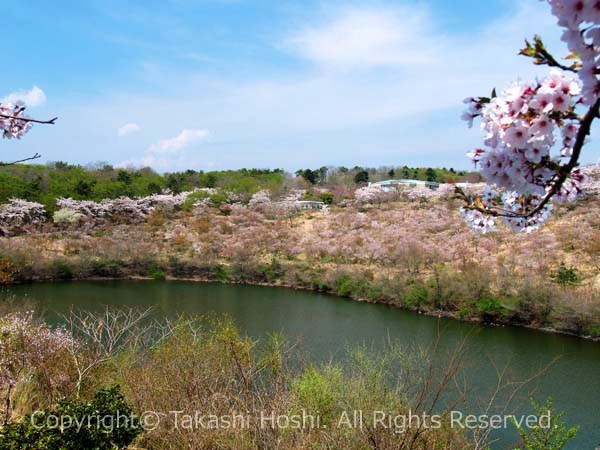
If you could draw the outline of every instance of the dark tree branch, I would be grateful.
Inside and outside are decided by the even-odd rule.
[[[28,161],[40,158],[41,156],[42,155],[36,152],[33,156],[19,160],[14,161],[10,162],[0,162],[0,166],[4,166],[13,165],[19,163]]]
[[[55,124],[55,122],[58,118],[59,117],[55,117],[49,120],[38,120],[36,119],[11,115],[0,114],[0,117],[5,118],[19,120],[27,122],[42,124]]]

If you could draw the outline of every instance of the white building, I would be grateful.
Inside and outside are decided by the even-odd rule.
[[[376,182],[369,182],[368,185],[371,186],[377,186],[381,187],[384,191],[389,192],[397,189],[398,187],[405,186],[413,188],[417,187],[428,188],[432,190],[437,190],[440,184],[436,182],[425,181],[419,180],[405,179],[395,180],[387,180]]]

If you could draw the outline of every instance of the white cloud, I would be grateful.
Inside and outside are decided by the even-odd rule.
[[[134,123],[127,123],[119,128],[117,134],[121,137],[134,133],[141,131],[141,127],[138,124]]]
[[[147,152],[152,153],[174,153],[187,147],[192,143],[196,141],[205,139],[209,134],[207,130],[197,129],[184,129],[176,136],[172,138],[161,140],[154,144],[148,147]]]
[[[397,7],[360,8],[352,7],[339,10],[327,21],[317,26],[310,26],[298,31],[290,36],[284,44],[301,56],[313,61],[327,65],[346,66],[361,66],[398,65],[409,64],[413,65],[432,64],[438,55],[437,42],[432,38],[433,34],[427,33],[431,26],[431,19],[425,10],[416,6],[407,7],[395,6]]]
[[[184,129],[176,136],[172,138],[161,140],[149,146],[140,158],[136,158],[123,160],[114,165],[117,167],[151,167],[161,170],[173,170],[176,168],[183,170],[202,163],[203,159],[198,159],[198,155],[194,155],[190,156],[185,150],[193,143],[206,139],[210,133],[206,130],[200,129]]]
[[[19,100],[24,102],[26,106],[31,107],[41,106],[46,102],[47,98],[43,90],[37,86],[33,86],[30,90],[21,90],[13,92],[9,94],[5,97],[0,100],[0,103],[11,103],[13,104]]]

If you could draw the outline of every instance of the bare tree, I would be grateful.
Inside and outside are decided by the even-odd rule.
[[[91,371],[95,368],[106,362],[124,350],[136,345],[149,329],[149,325],[144,326],[143,322],[150,314],[151,308],[143,310],[128,309],[124,310],[118,309],[111,309],[107,308],[101,313],[82,311],[75,311],[71,310],[69,314],[62,316],[73,338],[70,351],[77,373],[77,380],[75,388],[78,397],[82,384]]]

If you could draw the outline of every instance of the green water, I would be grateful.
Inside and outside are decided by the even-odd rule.
[[[442,360],[466,336],[468,342],[464,359],[466,375],[469,382],[469,405],[459,408],[467,414],[483,414],[478,401],[486,398],[497,379],[495,366],[501,368],[508,364],[512,379],[526,379],[559,356],[558,361],[529,387],[536,389],[534,397],[540,401],[552,395],[556,408],[566,413],[565,418],[570,425],[579,424],[581,428],[577,438],[568,448],[575,450],[593,450],[600,442],[600,344],[574,338],[510,327],[487,327],[428,317],[374,305],[314,293],[277,288],[221,284],[166,281],[101,281],[23,285],[9,288],[9,292],[29,297],[33,303],[44,310],[49,320],[56,320],[59,312],[67,312],[71,307],[100,310],[106,305],[119,306],[153,306],[156,316],[173,316],[179,313],[202,314],[209,313],[227,313],[248,335],[258,338],[271,331],[281,331],[293,339],[301,339],[301,347],[317,359],[343,358],[347,347],[365,343],[380,347],[389,337],[410,344],[427,346],[437,339],[440,343],[436,358]],[[499,433],[500,441],[493,445],[493,449],[506,449],[516,440],[514,431]]]

